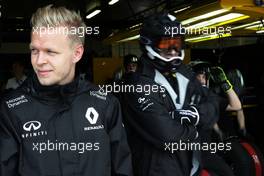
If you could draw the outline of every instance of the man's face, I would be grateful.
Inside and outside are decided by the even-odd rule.
[[[174,38],[164,38],[159,41],[157,45],[157,47],[160,51],[160,55],[165,58],[170,59],[170,58],[180,56],[181,51],[182,47],[182,39],[180,37],[176,37]]]
[[[76,63],[80,60],[83,53],[83,45],[72,44],[70,38],[66,34],[53,32],[48,33],[48,32],[41,33],[39,32],[32,32],[31,37],[30,50],[31,48],[31,61],[32,65],[40,83],[45,86],[55,85],[63,85],[71,82],[74,78],[75,71],[75,67]]]
[[[136,72],[137,67],[137,63],[129,63],[126,68],[126,71],[127,73],[132,72]]]
[[[204,74],[197,74],[196,78],[197,78],[200,83],[204,86],[208,86],[206,84],[206,75]]]

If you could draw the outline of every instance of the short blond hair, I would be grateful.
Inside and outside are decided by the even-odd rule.
[[[68,29],[73,28],[78,29],[83,28],[81,29],[86,29],[86,26],[80,15],[80,13],[73,10],[70,10],[65,7],[55,7],[51,4],[41,8],[38,8],[36,12],[32,15],[31,20],[31,26],[33,30],[33,28],[48,27],[55,27],[53,28],[60,27],[64,27]],[[80,43],[84,45],[85,41],[85,34],[81,36],[75,31],[75,33],[68,33],[69,38],[71,39],[73,43]]]

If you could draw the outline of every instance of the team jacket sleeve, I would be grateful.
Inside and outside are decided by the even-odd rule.
[[[10,120],[7,119],[0,111],[0,176],[19,176],[18,172],[18,168],[19,154],[18,156],[19,147],[18,143],[12,131],[12,126]]]
[[[123,111],[125,115],[125,120],[131,128],[133,133],[137,133],[142,139],[149,142],[149,143],[162,150],[164,150],[165,143],[170,142],[179,142],[180,140],[185,141],[189,140],[190,142],[195,140],[197,136],[197,132],[196,127],[191,124],[185,123],[181,124],[180,119],[172,116],[164,103],[161,99],[160,94],[157,92],[146,95],[144,93],[135,92],[131,93],[127,93],[123,94],[122,99],[122,103]]]
[[[110,124],[110,128],[109,133],[111,145],[111,150],[112,170],[112,175],[117,176],[132,176],[132,167],[131,154],[127,141],[126,133],[122,121],[122,117],[121,108],[118,100],[114,97],[112,97],[113,101],[110,107],[106,113],[107,114],[111,116],[111,117],[107,118],[111,121],[107,122]]]

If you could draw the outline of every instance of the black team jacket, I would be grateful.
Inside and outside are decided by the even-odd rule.
[[[5,96],[1,102],[0,123],[0,175],[5,176],[108,176],[112,175],[117,176],[132,176],[131,156],[126,137],[125,131],[122,123],[120,106],[118,100],[113,96],[102,93],[97,87],[86,81],[82,81],[78,77],[72,82],[63,86],[41,86],[36,77],[35,75],[33,78],[29,79],[18,89]]]
[[[199,134],[201,129],[210,128],[217,120],[218,109],[218,104],[213,97],[206,97],[204,90],[193,74],[184,64],[177,71],[176,78],[172,76],[167,76],[167,80],[173,89],[177,96],[175,102],[179,105],[179,109],[183,109],[187,107],[191,104],[196,106],[199,111],[200,117],[200,121],[198,126],[186,123],[181,123],[180,118],[175,115],[176,107],[167,89],[162,88],[158,79],[157,71],[148,63],[146,58],[142,58],[138,72],[126,76],[124,80],[123,87],[127,86],[127,89],[119,96],[125,120],[124,121],[127,132],[129,144],[131,148],[134,172],[135,176],[183,176],[198,175],[201,168],[200,157],[200,151],[193,152],[191,149],[180,150],[176,150],[177,144],[179,148],[180,143],[199,143]],[[196,157],[196,163],[192,160]],[[138,88],[133,90],[133,86]],[[191,173],[193,168],[195,172]],[[140,85],[143,88],[139,89]],[[130,91],[128,88],[130,85]]]

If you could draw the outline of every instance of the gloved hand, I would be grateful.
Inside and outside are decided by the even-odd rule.
[[[217,84],[219,84],[224,92],[226,92],[234,87],[232,85],[227,78],[225,73],[221,67],[212,67],[211,70],[211,77],[213,81]]]
[[[193,106],[189,106],[188,108],[183,109],[174,111],[174,118],[179,119],[180,119],[181,123],[181,124],[186,123],[192,124],[196,126],[199,122],[200,118],[198,110]]]

